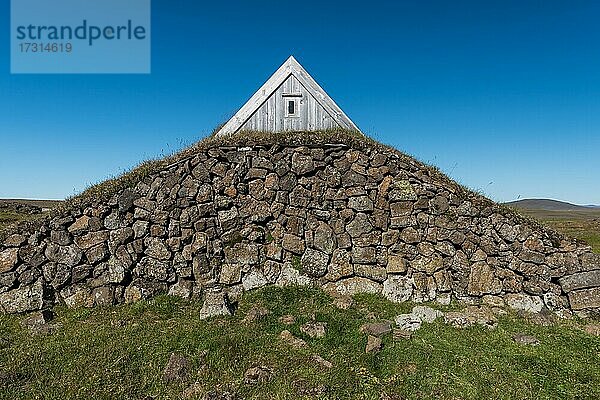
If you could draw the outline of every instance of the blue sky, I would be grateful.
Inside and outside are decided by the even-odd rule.
[[[10,75],[10,9],[7,0],[0,5],[0,138],[0,198],[64,198],[146,159],[169,153],[206,136],[213,128],[235,112],[290,54],[294,55],[365,133],[436,166],[460,182],[498,201],[532,197],[547,197],[579,203],[600,203],[600,12],[600,1],[450,1],[328,2],[234,1],[205,3],[192,0],[152,0],[152,73],[148,75]]]

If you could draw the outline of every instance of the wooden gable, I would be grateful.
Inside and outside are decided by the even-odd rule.
[[[337,128],[352,130],[360,132],[358,128],[295,59],[291,56],[218,132],[217,136],[233,134],[240,131],[256,131],[271,132],[294,131],[313,131]]]

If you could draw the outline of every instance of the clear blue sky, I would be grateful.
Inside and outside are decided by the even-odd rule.
[[[9,1],[3,1],[0,10],[0,184],[0,198],[63,198],[151,157],[174,151],[207,135],[218,124],[234,113],[290,54],[294,55],[365,133],[439,167],[456,180],[499,201],[530,197],[548,197],[579,203],[600,203],[600,1],[466,1],[312,2],[252,1],[200,2],[196,0],[152,0],[152,73],[148,75],[9,75]]]

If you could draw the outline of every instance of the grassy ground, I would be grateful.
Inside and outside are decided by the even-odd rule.
[[[61,399],[81,398],[110,399],[179,398],[186,387],[197,381],[203,390],[229,390],[244,399],[284,399],[317,398],[302,395],[298,387],[327,387],[320,398],[333,399],[576,399],[600,399],[600,338],[588,335],[565,323],[548,327],[533,325],[514,315],[502,317],[496,330],[475,327],[459,330],[437,321],[420,329],[411,339],[394,341],[392,335],[385,336],[383,350],[376,354],[365,354],[366,337],[357,330],[371,312],[387,320],[410,309],[410,304],[396,305],[376,296],[359,296],[350,310],[340,310],[332,306],[330,297],[315,289],[293,288],[287,289],[269,288],[246,293],[235,316],[200,321],[197,317],[201,304],[164,296],[131,305],[91,309],[57,310],[56,322],[61,325],[50,335],[33,336],[18,323],[22,317],[0,315],[0,399],[23,399],[28,398]],[[188,382],[165,384],[160,374],[172,352],[188,357],[193,364]],[[256,385],[244,384],[243,377],[247,368],[262,364],[273,369],[275,375],[270,382]],[[313,340],[300,332],[299,326],[313,317],[328,324],[326,337]],[[284,328],[307,341],[309,348],[297,350],[283,343],[277,336]],[[247,310],[254,305],[266,306],[272,313],[263,320],[253,323],[241,322]],[[519,345],[510,338],[515,332],[535,335],[542,342],[536,347]],[[315,353],[334,363],[332,369],[317,365],[311,358]],[[279,323],[279,317],[287,314],[295,315],[298,321],[290,326]]]
[[[590,244],[595,252],[600,253],[600,210],[591,209],[588,211],[556,211],[534,210],[518,210],[539,220],[543,223],[560,232],[567,235],[578,238]]]

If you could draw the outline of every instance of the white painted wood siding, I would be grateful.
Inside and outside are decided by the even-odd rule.
[[[242,126],[239,130],[264,131],[270,132],[291,131],[308,131],[321,130],[341,127],[336,121],[294,75],[290,75],[267,99],[249,118]],[[295,116],[286,116],[287,99],[291,100],[295,98],[297,110]],[[301,97],[285,97],[290,94],[297,95]]]

